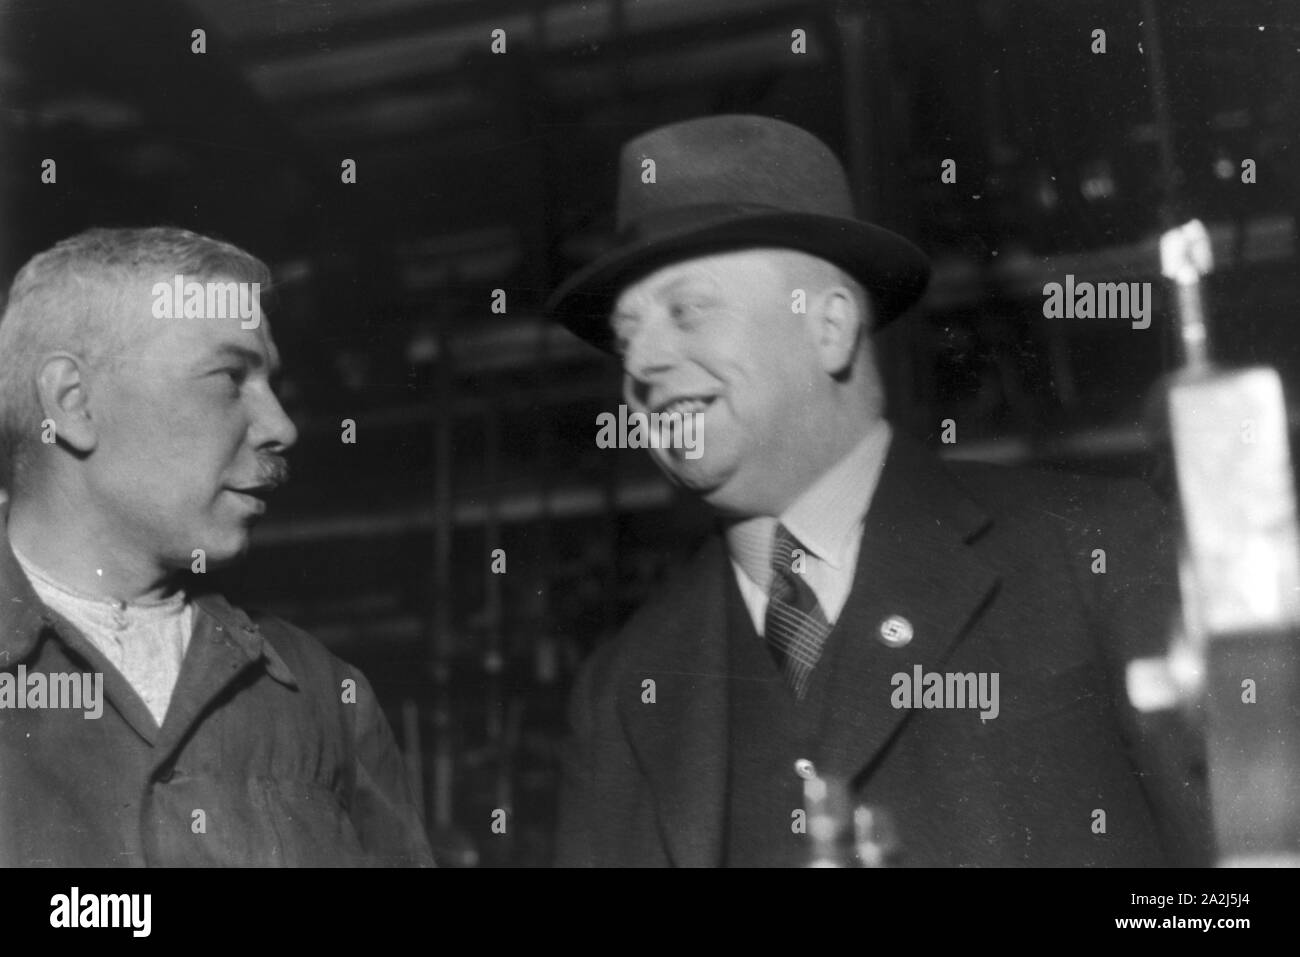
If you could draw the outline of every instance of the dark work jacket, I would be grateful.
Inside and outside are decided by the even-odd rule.
[[[1124,698],[1124,664],[1132,658],[1165,653],[1178,595],[1165,508],[1144,484],[973,464],[944,464],[916,442],[896,434],[867,516],[851,594],[833,632],[834,652],[822,664],[819,730],[807,755],[823,774],[847,781],[856,799],[891,813],[905,866],[1137,866],[1209,863],[1209,813],[1199,743],[1176,715],[1138,716]],[[716,534],[613,639],[585,662],[572,694],[561,789],[557,863],[563,866],[715,866],[725,863],[728,816],[733,676],[729,675],[727,606],[739,601],[723,540]],[[925,671],[999,674],[1000,714],[982,722],[976,710],[895,708],[892,675]],[[898,648],[881,640],[882,624],[896,615],[912,624],[912,640]]]
[[[103,714],[87,720],[82,710],[0,708],[0,864],[29,866],[422,865],[433,863],[419,816],[409,794],[401,758],[386,720],[366,679],[304,632],[276,618],[253,619],[217,595],[196,599],[194,629],[169,709],[161,729],[123,677],[82,635],[41,603],[14,557],[6,536],[0,535],[0,672],[103,673]],[[8,516],[0,509],[0,530]]]

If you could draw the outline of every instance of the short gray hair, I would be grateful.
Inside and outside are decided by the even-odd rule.
[[[110,229],[95,227],[62,241],[31,258],[14,277],[0,321],[0,483],[11,486],[19,482],[33,443],[39,438],[42,415],[36,380],[41,363],[52,352],[66,351],[94,362],[124,351],[137,332],[119,307],[126,286],[135,281],[185,275],[205,279],[223,277],[270,286],[270,271],[262,261],[232,244],[175,227]]]

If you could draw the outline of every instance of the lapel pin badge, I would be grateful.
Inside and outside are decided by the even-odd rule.
[[[908,644],[912,641],[914,634],[913,626],[907,618],[899,615],[891,615],[881,622],[879,632],[881,641],[886,645],[892,648],[899,648]]]

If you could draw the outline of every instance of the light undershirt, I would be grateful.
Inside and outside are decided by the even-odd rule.
[[[193,627],[193,609],[184,592],[179,591],[168,598],[152,602],[121,602],[90,596],[64,585],[15,550],[14,554],[41,601],[66,619],[112,663],[143,701],[159,726],[163,723],[179,674]]]

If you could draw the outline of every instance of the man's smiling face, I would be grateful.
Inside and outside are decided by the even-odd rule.
[[[668,265],[627,286],[617,299],[610,323],[624,369],[624,397],[632,412],[699,412],[703,415],[702,456],[688,460],[681,449],[654,449],[652,455],[669,476],[723,511],[742,514],[771,512],[773,491],[800,461],[803,434],[818,428],[815,409],[824,377],[806,318],[794,312],[785,250],[755,249],[699,257]]]
[[[247,547],[250,527],[265,509],[265,495],[288,478],[283,454],[296,441],[297,431],[279,403],[273,388],[280,361],[265,318],[254,329],[242,329],[240,319],[153,319],[150,314],[149,283],[142,284],[142,292],[122,297],[131,314],[122,320],[143,324],[140,337],[124,356],[102,364],[89,377],[97,444],[85,461],[87,489],[94,507],[107,516],[124,546],[167,569],[189,568],[194,549],[203,548],[209,564],[232,560]]]

